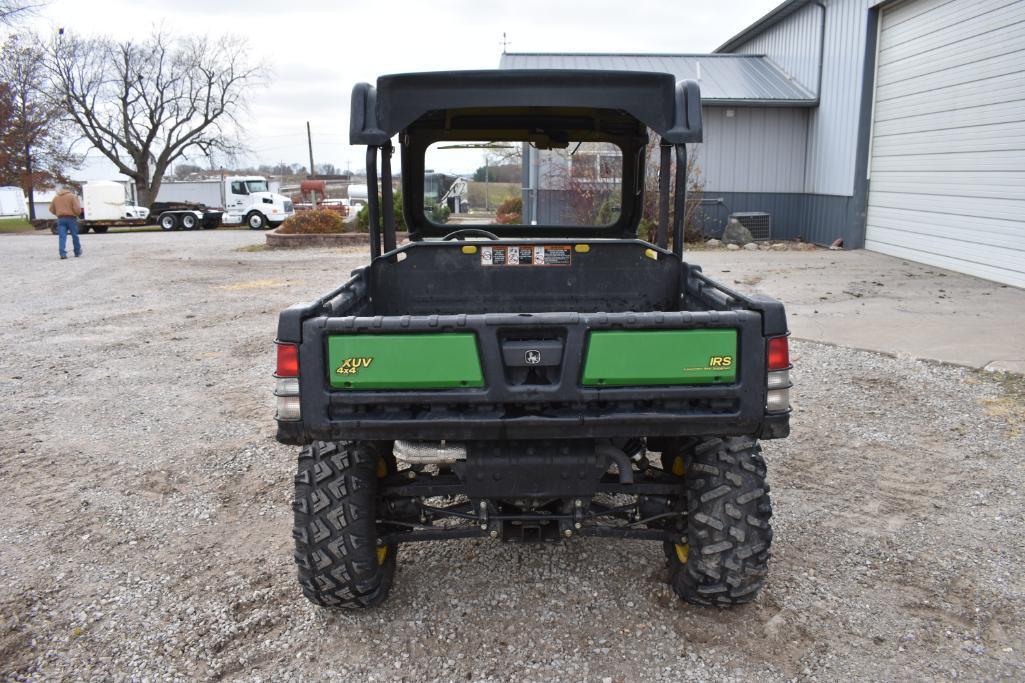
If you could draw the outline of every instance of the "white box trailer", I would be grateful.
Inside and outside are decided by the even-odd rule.
[[[27,216],[27,205],[24,193],[20,187],[12,186],[0,187],[0,216],[8,217],[17,216]]]

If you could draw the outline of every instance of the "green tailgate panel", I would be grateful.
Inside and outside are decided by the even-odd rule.
[[[735,382],[737,361],[737,331],[733,329],[696,330],[620,331],[597,331],[590,334],[582,382],[586,386],[676,385],[687,384],[726,384]]]
[[[484,383],[475,335],[471,333],[437,333],[439,334],[339,335],[328,337],[328,370],[331,387],[339,389],[430,389],[482,387]]]

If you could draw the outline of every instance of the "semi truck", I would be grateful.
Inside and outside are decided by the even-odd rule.
[[[291,199],[273,191],[267,179],[261,176],[226,176],[221,178],[187,181],[163,182],[158,193],[154,208],[185,206],[217,207],[223,210],[221,221],[225,224],[246,224],[251,229],[257,230],[276,227],[295,212]],[[172,230],[183,226],[175,224],[175,219],[160,212],[157,222],[164,230]]]

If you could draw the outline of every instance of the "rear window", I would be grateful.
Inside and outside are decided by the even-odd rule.
[[[622,194],[623,154],[619,146],[606,142],[572,141],[553,149],[540,149],[528,141],[503,141],[471,140],[436,142],[427,149],[425,159],[424,192],[424,212],[427,219],[436,224],[468,226],[481,225],[525,225],[524,215],[536,216],[530,223],[551,226],[609,226],[619,220]]]

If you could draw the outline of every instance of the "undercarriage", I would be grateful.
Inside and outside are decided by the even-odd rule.
[[[684,543],[686,511],[680,507],[681,479],[653,464],[642,440],[595,442],[591,440],[572,441],[482,442],[468,445],[396,441],[393,452],[401,469],[379,481],[379,526],[382,544],[462,538],[486,537],[509,542],[553,542],[576,536],[612,537]]]

